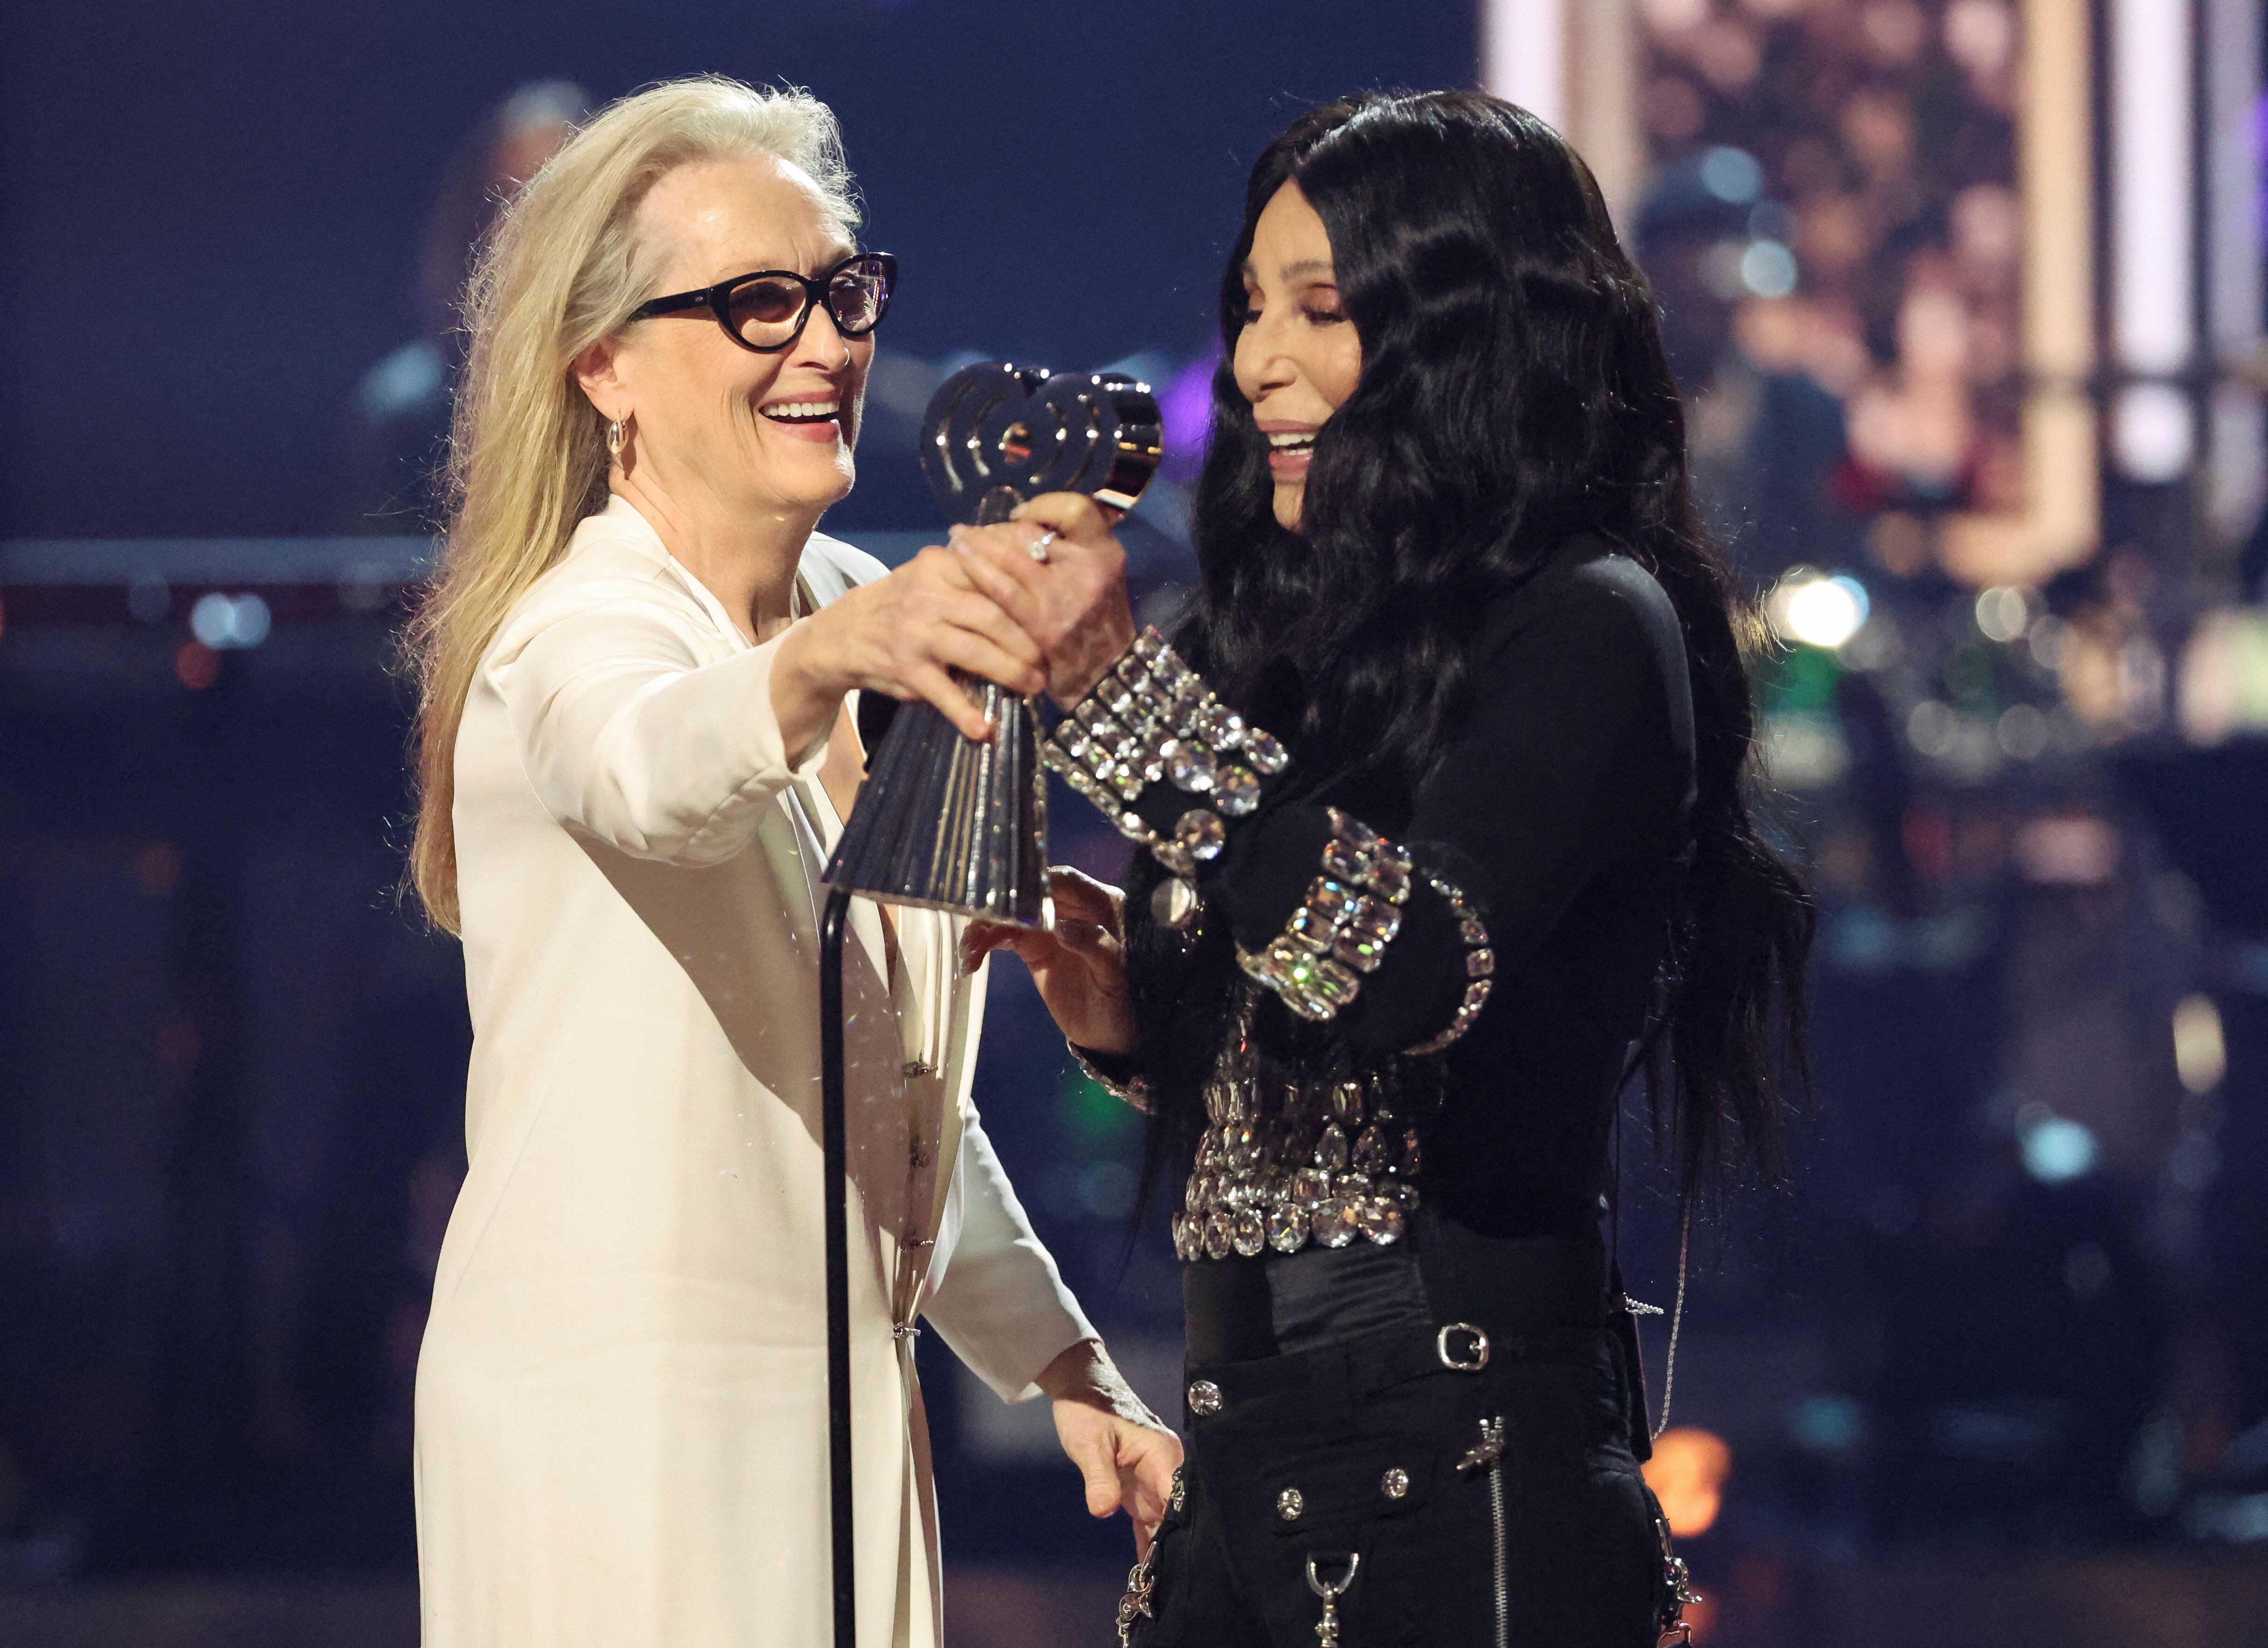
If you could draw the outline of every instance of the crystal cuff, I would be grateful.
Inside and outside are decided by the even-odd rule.
[[[1146,627],[1084,698],[1066,713],[1041,747],[1041,761],[1106,814],[1123,837],[1147,846],[1155,859],[1174,876],[1191,877],[1199,863],[1217,858],[1226,846],[1226,819],[1248,815],[1259,805],[1263,779],[1282,772],[1290,758],[1279,742],[1220,702],[1154,629]],[[1166,784],[1193,799],[1168,831],[1158,831],[1134,806],[1151,785]]]
[[[1467,1033],[1478,1018],[1492,990],[1495,960],[1487,928],[1462,890],[1444,878],[1429,871],[1422,873],[1426,884],[1445,900],[1458,920],[1460,935],[1464,944],[1462,976],[1465,980],[1461,1001],[1449,1024],[1437,1035],[1404,1050],[1404,1056],[1425,1056],[1442,1052]]]
[[[1290,1010],[1309,1020],[1328,1020],[1358,999],[1364,977],[1376,969],[1399,931],[1414,868],[1406,852],[1335,807],[1326,809],[1331,832],[1322,852],[1319,875],[1278,936],[1259,953],[1239,949],[1238,964],[1252,979],[1276,993]]]

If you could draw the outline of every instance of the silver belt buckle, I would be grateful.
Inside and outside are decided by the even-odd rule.
[[[1445,1367],[1461,1372],[1476,1372],[1487,1366],[1491,1353],[1491,1341],[1486,1332],[1476,1325],[1460,1322],[1442,1326],[1437,1335],[1436,1348],[1439,1359]],[[1461,1357],[1452,1348],[1452,1335],[1468,1335],[1471,1342],[1469,1349]]]

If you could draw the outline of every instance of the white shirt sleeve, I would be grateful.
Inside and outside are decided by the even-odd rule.
[[[629,579],[579,586],[572,602],[542,603],[513,617],[482,664],[507,712],[526,775],[543,807],[560,824],[635,857],[696,866],[718,863],[747,847],[773,798],[789,781],[814,772],[825,755],[831,721],[805,749],[788,751],[770,698],[770,676],[784,636],[718,661],[704,661],[688,620],[649,587]]]
[[[1041,1394],[1034,1380],[1058,1354],[1084,1339],[1100,1337],[1061,1277],[1056,1262],[1033,1230],[973,1108],[964,1124],[958,1159],[962,1222],[943,1276],[923,1312],[959,1358],[1005,1400],[1022,1401]]]

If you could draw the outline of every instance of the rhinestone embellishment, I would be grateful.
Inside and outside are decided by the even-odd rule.
[[[1232,1239],[1233,1250],[1241,1257],[1256,1257],[1263,1251],[1266,1241],[1266,1226],[1262,1214],[1256,1209],[1248,1206],[1236,1214]]]
[[[1410,1491],[1411,1482],[1409,1472],[1396,1466],[1387,1470],[1381,1480],[1381,1491],[1388,1500],[1398,1501],[1406,1497]]]
[[[1218,769],[1218,764],[1213,753],[1201,743],[1171,739],[1160,750],[1167,774],[1175,787],[1186,792],[1203,793],[1211,791]]]
[[[1174,841],[1197,861],[1209,861],[1217,857],[1226,845],[1226,829],[1219,817],[1208,809],[1196,808],[1183,813],[1174,827]]]
[[[1328,1021],[1355,1001],[1400,929],[1415,868],[1407,852],[1334,806],[1326,809],[1331,832],[1320,854],[1321,875],[1310,882],[1304,900],[1276,938],[1258,952],[1238,948],[1238,964],[1248,977],[1278,994],[1288,1011],[1311,1021]]]
[[[1223,1406],[1223,1395],[1218,1385],[1209,1380],[1200,1379],[1192,1382],[1187,1389],[1187,1400],[1191,1412],[1201,1416],[1211,1416],[1219,1414]]]
[[[1305,1244],[1307,1235],[1307,1218],[1299,1206],[1290,1201],[1281,1201],[1270,1208],[1268,1217],[1270,1245],[1281,1253],[1293,1252]]]
[[[1200,901],[1197,889],[1192,883],[1180,876],[1168,876],[1152,890],[1150,901],[1151,916],[1160,925],[1176,930],[1186,928],[1196,915]]]
[[[1277,1498],[1276,1506],[1278,1516],[1286,1522],[1297,1520],[1302,1514],[1304,1510],[1304,1497],[1300,1490],[1295,1487],[1287,1487],[1281,1490]]]
[[[1248,987],[1233,1020],[1231,1039],[1204,1092],[1207,1120],[1180,1210],[1170,1223],[1175,1255],[1184,1262],[1263,1253],[1292,1253],[1309,1246],[1344,1247],[1359,1240],[1383,1246],[1403,1240],[1420,1201],[1417,1183],[1417,1127],[1403,1106],[1400,1066],[1392,1063],[1330,1081],[1300,1081],[1263,1107],[1249,1036],[1257,993]]]
[[[1248,728],[1243,740],[1244,752],[1255,768],[1264,776],[1271,776],[1281,772],[1288,763],[1288,754],[1278,740],[1264,732]]]
[[[1232,816],[1242,816],[1252,811],[1257,805],[1261,789],[1259,780],[1246,767],[1226,763],[1216,772],[1213,785],[1215,804],[1219,810]]]
[[[1462,967],[1468,982],[1452,1022],[1436,1036],[1404,1050],[1404,1056],[1418,1057],[1440,1053],[1462,1038],[1476,1023],[1492,992],[1497,962],[1485,925],[1460,888],[1429,871],[1422,876],[1426,885],[1447,903],[1458,920],[1460,938],[1466,947]]]
[[[1197,731],[1205,743],[1215,751],[1225,752],[1236,749],[1244,740],[1247,726],[1240,714],[1216,703],[1204,709],[1197,717]]]
[[[1120,833],[1145,847],[1174,876],[1188,877],[1197,862],[1216,857],[1225,839],[1223,819],[1249,816],[1261,802],[1261,777],[1283,772],[1290,758],[1281,744],[1218,699],[1154,629],[1145,629],[1083,700],[1071,708],[1041,746],[1042,764],[1105,812]],[[1203,801],[1169,831],[1155,829],[1134,806],[1152,787],[1164,783]]]

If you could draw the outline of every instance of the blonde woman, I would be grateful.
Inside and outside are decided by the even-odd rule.
[[[434,920],[462,935],[475,1035],[467,1105],[470,1172],[448,1230],[419,1371],[416,1461],[425,1648],[804,1648],[828,1637],[828,1583],[816,967],[817,883],[864,765],[849,694],[929,698],[977,737],[988,730],[946,673],[954,667],[1036,691],[1040,648],[939,549],[894,573],[813,528],[850,485],[864,380],[895,266],[855,244],[856,211],[831,113],[811,98],[706,78],[646,90],[598,115],[518,196],[479,263],[468,299],[472,350],[452,440],[455,506],[447,556],[410,637],[423,691],[414,880]],[[1146,1549],[1180,1448],[1124,1386],[1027,1222],[968,1099],[984,979],[956,977],[957,920],[860,904],[845,987],[853,1186],[851,1287],[860,1642],[927,1645],[939,1637],[937,1526],[911,1339],[924,1319],[1008,1400],[1047,1394],[1095,1515],[1126,1508]]]

